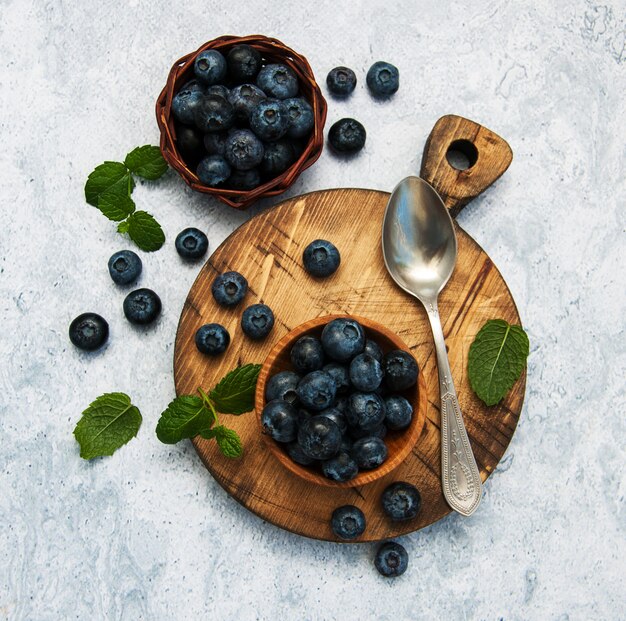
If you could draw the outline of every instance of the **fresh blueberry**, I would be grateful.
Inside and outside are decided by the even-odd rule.
[[[273,400],[266,404],[261,415],[261,422],[264,434],[270,435],[275,441],[284,443],[291,442],[296,439],[298,430],[297,421],[297,413],[293,406],[286,401],[282,400]]]
[[[194,124],[195,115],[195,111],[199,106],[204,97],[203,91],[198,88],[190,88],[188,82],[173,98],[171,108],[173,114],[176,119],[182,123],[189,125]]]
[[[265,99],[258,104],[251,112],[249,118],[250,129],[261,139],[265,141],[276,141],[287,133],[289,126],[289,113],[287,108],[283,102],[277,99]]]
[[[297,395],[296,391],[297,385],[301,378],[295,373],[291,371],[281,371],[270,378],[266,384],[265,391],[265,397],[267,401],[272,401],[278,399],[282,399],[287,401],[293,405],[297,400]]]
[[[229,132],[226,142],[225,153],[225,157],[232,167],[238,170],[249,170],[259,165],[263,159],[264,149],[263,144],[252,131],[245,129],[239,129]]]
[[[411,423],[413,415],[413,408],[411,404],[406,398],[396,395],[386,397],[385,402],[386,415],[385,422],[389,429],[394,430],[402,430],[407,428]]]
[[[130,323],[144,325],[152,322],[159,316],[162,307],[160,297],[153,291],[146,288],[140,288],[128,294],[123,303],[123,312]]]
[[[369,430],[364,430],[359,427],[348,427],[348,433],[353,441],[364,438],[371,437],[380,438],[381,440],[385,438],[387,434],[387,426],[383,423],[382,423],[373,429]]]
[[[379,573],[386,577],[396,577],[402,575],[406,570],[408,566],[408,554],[405,548],[401,545],[395,542],[386,542],[381,545],[376,552],[375,561],[375,566]]]
[[[385,382],[388,388],[393,391],[401,391],[407,389],[416,384],[418,376],[418,366],[416,360],[410,353],[400,350],[393,350],[384,355],[382,366],[385,377]]]
[[[259,186],[261,182],[261,178],[259,170],[255,168],[243,171],[239,170],[234,170],[228,180],[228,187],[231,189],[241,191],[245,191],[253,189]]]
[[[224,156],[226,151],[226,145],[228,134],[227,132],[215,132],[204,134],[203,140],[205,149],[209,155],[217,155]]]
[[[175,242],[175,246],[178,253],[182,258],[189,259],[197,259],[204,256],[208,249],[208,238],[203,232],[198,229],[193,227],[189,227],[180,232],[177,236]]]
[[[228,332],[222,325],[216,323],[212,323],[201,326],[197,331],[195,335],[195,343],[197,348],[201,353],[213,356],[217,356],[226,350],[230,342],[230,336]]]
[[[216,95],[221,97],[224,99],[229,100],[230,90],[225,86],[220,84],[216,84],[209,87],[205,90],[205,95]]]
[[[346,433],[347,426],[347,422],[344,414],[332,406],[319,412],[319,416],[325,416],[337,424],[342,434]]]
[[[366,77],[366,82],[369,89],[375,97],[384,98],[391,96],[399,89],[399,70],[393,65],[383,61],[378,61],[373,64],[368,71]]]
[[[331,519],[331,527],[335,535],[345,540],[351,540],[361,535],[365,531],[366,525],[366,521],[364,513],[358,508],[352,505],[345,505],[334,510]]]
[[[364,353],[368,354],[376,359],[380,363],[382,363],[383,353],[379,345],[374,341],[370,339],[366,339]]]
[[[117,284],[124,285],[132,283],[138,279],[142,271],[142,262],[140,258],[135,252],[128,250],[122,250],[113,254],[108,261],[108,270],[113,281]]]
[[[329,91],[334,95],[341,97],[345,97],[353,92],[357,83],[357,79],[354,71],[346,67],[341,66],[333,68],[328,74],[326,82]]]
[[[309,373],[302,378],[297,387],[297,392],[298,398],[303,406],[317,412],[324,410],[330,407],[335,400],[336,392],[336,385],[330,376],[323,371],[317,370]]]
[[[212,294],[217,303],[222,306],[227,307],[237,305],[246,295],[248,288],[248,282],[241,274],[235,271],[230,271],[216,277],[212,285]]]
[[[239,83],[252,81],[257,75],[261,67],[261,55],[256,49],[249,45],[243,44],[232,47],[227,56],[228,73],[230,78],[235,82]]]
[[[220,132],[228,130],[233,126],[235,118],[235,114],[233,106],[224,98],[216,95],[205,95],[201,101],[194,110],[194,120],[197,127],[203,132]]]
[[[338,318],[333,320],[327,324],[322,331],[321,340],[324,351],[328,356],[334,360],[341,362],[346,362],[356,355],[363,351],[365,344],[365,337],[363,327],[356,321],[352,319],[342,318]]]
[[[196,79],[192,79],[183,85],[179,90],[179,92],[186,91],[192,91],[206,92],[203,84]]]
[[[210,86],[223,82],[226,76],[227,70],[227,65],[226,60],[222,54],[216,50],[207,50],[198,54],[194,63],[194,72],[197,78],[205,85]]]
[[[336,152],[343,153],[354,153],[359,151],[364,147],[366,139],[366,131],[363,125],[355,119],[349,118],[343,118],[333,124],[329,130],[328,137],[331,146]]]
[[[315,459],[324,460],[329,459],[338,453],[341,442],[341,433],[338,427],[334,422],[327,418],[322,416],[313,416],[302,424],[298,431],[298,441],[304,453],[309,457]]]
[[[322,463],[322,471],[325,477],[334,481],[343,482],[353,479],[358,473],[358,466],[355,460],[346,452],[341,452],[337,455]]]
[[[266,94],[253,84],[242,84],[232,89],[230,93],[229,100],[234,109],[237,120],[241,123],[247,124],[251,113],[258,105],[259,103],[267,98]]]
[[[312,275],[319,278],[331,276],[338,268],[341,260],[339,251],[332,243],[326,240],[318,239],[310,243],[303,251],[303,263],[307,272]]]
[[[333,379],[337,386],[337,394],[345,394],[350,388],[350,384],[348,370],[346,367],[338,363],[333,362],[325,365],[323,368]]]
[[[209,155],[201,160],[196,170],[196,173],[201,183],[207,186],[214,187],[219,185],[227,180],[231,173],[231,169],[227,161],[221,155]]]
[[[188,165],[195,167],[201,158],[206,155],[203,143],[203,138],[201,133],[197,129],[180,124],[176,124],[176,143],[178,151],[183,157]]]
[[[274,142],[264,144],[264,155],[260,167],[262,173],[268,178],[273,178],[285,171],[293,162],[295,158],[292,144],[286,139],[282,139]]]
[[[324,354],[321,342],[313,336],[306,335],[299,338],[293,346],[290,353],[291,362],[296,371],[302,373],[306,373],[318,370],[322,368],[324,364]]]
[[[346,416],[348,423],[351,427],[357,427],[363,430],[372,430],[379,426],[384,420],[385,416],[385,406],[383,401],[380,396],[374,393],[369,393],[353,392],[348,399],[348,407],[346,412]]]
[[[375,437],[367,437],[356,440],[353,445],[351,450],[351,454],[360,468],[367,469],[372,469],[378,467],[386,460],[388,453],[387,447],[382,439]]]
[[[274,325],[274,315],[271,309],[266,304],[254,304],[245,309],[242,315],[241,326],[244,333],[250,338],[254,340],[260,340],[266,337],[270,332]]]
[[[80,315],[71,322],[69,329],[69,337],[72,343],[80,349],[87,351],[92,351],[100,348],[107,341],[109,333],[109,326],[105,319],[96,313],[88,312]]]
[[[414,518],[419,513],[421,506],[421,495],[415,486],[409,483],[403,482],[396,482],[389,485],[384,491],[381,497],[382,505],[384,511],[392,520],[405,520]]]
[[[312,465],[316,460],[310,457],[305,454],[300,446],[296,441],[292,441],[287,446],[287,452],[289,456],[293,461],[297,463],[305,466]]]
[[[292,138],[300,138],[310,133],[314,125],[314,116],[312,107],[304,98],[300,97],[285,99],[284,103],[288,110],[289,120],[288,136]]]
[[[366,353],[361,353],[354,357],[351,362],[349,368],[350,380],[353,386],[358,390],[364,392],[374,392],[380,385],[383,378],[383,373],[381,365],[374,357]]]
[[[298,80],[296,75],[290,68],[283,64],[268,64],[259,71],[256,81],[257,86],[265,92],[270,97],[274,97],[278,99],[285,99],[295,97],[298,91]]]

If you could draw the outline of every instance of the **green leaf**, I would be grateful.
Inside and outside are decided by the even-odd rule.
[[[111,455],[119,448],[136,436],[142,421],[142,417],[137,407],[131,404],[130,398],[125,393],[108,393],[100,396],[84,411],[81,418],[75,428],[74,434],[80,446],[80,456],[85,459],[92,459],[99,456]]]
[[[469,380],[472,388],[479,398],[488,406],[497,404],[508,392],[520,376],[525,366],[529,351],[529,343],[528,338],[521,326],[513,325],[501,319],[487,321],[478,333],[469,350],[468,365]]]
[[[129,227],[129,225],[128,220],[125,220],[121,222],[120,221],[117,227],[117,231],[122,234],[128,233]]]
[[[128,233],[130,237],[140,249],[148,252],[159,250],[165,241],[165,236],[161,227],[157,221],[148,213],[144,211],[136,211],[129,216],[127,221],[128,225]]]
[[[241,456],[243,452],[243,448],[241,440],[235,431],[222,425],[219,425],[204,431],[199,434],[204,438],[208,439],[215,438],[220,449],[223,455],[230,458],[237,458]]]
[[[135,211],[135,204],[128,194],[123,194],[113,190],[109,190],[100,195],[98,200],[97,207],[106,217],[113,221],[122,221]]]
[[[213,417],[200,397],[190,395],[175,398],[161,415],[156,428],[156,435],[161,442],[168,444],[173,444],[183,439],[195,437],[203,430],[210,428],[213,422]]]
[[[209,394],[210,398],[219,412],[227,414],[234,414],[238,415],[252,410],[254,406],[254,396],[258,375],[261,368],[261,364],[246,364],[228,373]]]
[[[89,176],[85,186],[85,197],[87,202],[93,206],[98,207],[98,201],[103,194],[110,191],[128,196],[130,195],[134,186],[134,182],[128,169],[123,163],[110,161],[107,161],[96,167]]]
[[[155,180],[161,177],[166,171],[168,166],[162,155],[159,146],[144,145],[133,150],[126,156],[124,163],[132,172],[139,176],[149,180]]]

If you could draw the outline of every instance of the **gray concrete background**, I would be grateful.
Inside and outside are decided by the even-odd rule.
[[[626,532],[624,274],[626,3],[571,1],[331,2],[169,1],[85,2],[2,0],[0,7],[1,188],[0,289],[2,335],[0,339],[0,617],[13,620],[104,619],[571,619],[625,619]],[[204,469],[189,443],[161,446],[153,432],[159,414],[173,395],[172,354],[176,325],[186,294],[200,266],[181,263],[172,244],[177,231],[194,224],[208,232],[212,250],[236,227],[271,203],[238,213],[192,192],[172,173],[158,183],[139,185],[133,198],[163,224],[168,240],[161,252],[145,255],[141,284],[157,290],[165,309],[155,328],[135,330],[122,317],[122,294],[109,279],[105,263],[114,250],[131,246],[97,210],[84,203],[83,186],[89,172],[104,159],[121,159],[130,148],[159,139],[152,107],[173,60],[215,36],[256,32],[275,36],[308,56],[321,84],[330,68],[343,63],[357,71],[359,86],[349,102],[329,101],[329,123],[352,114],[369,129],[365,152],[347,163],[326,152],[286,195],[323,188],[354,186],[389,190],[403,176],[417,172],[425,138],[438,117],[450,111],[480,121],[509,140],[515,155],[512,167],[497,184],[462,213],[459,221],[489,253],[511,286],[531,342],[527,398],[519,428],[500,467],[486,485],[484,503],[470,520],[454,516],[402,540],[410,555],[410,568],[401,579],[386,582],[372,568],[373,545],[341,546],[302,539],[261,521],[229,498]],[[96,395],[113,390],[129,392],[145,418],[138,437],[110,458],[85,463],[71,433],[82,411]],[[102,313],[111,325],[110,345],[95,355],[82,354],[68,343],[67,326],[72,318],[86,309]],[[400,67],[401,89],[390,103],[375,103],[363,87],[366,68],[383,58]]]

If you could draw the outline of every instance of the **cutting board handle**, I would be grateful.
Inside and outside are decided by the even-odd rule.
[[[439,119],[428,137],[423,154],[420,176],[432,185],[441,196],[453,217],[457,216],[464,206],[494,183],[508,168],[512,160],[512,150],[506,141],[490,130],[468,119],[454,115],[446,115]],[[448,157],[454,158],[456,154],[470,166],[464,170],[459,170],[449,163]]]

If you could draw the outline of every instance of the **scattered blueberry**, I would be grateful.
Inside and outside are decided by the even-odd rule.
[[[232,89],[230,93],[229,100],[234,109],[237,120],[241,123],[247,124],[251,113],[258,105],[259,103],[267,98],[264,92],[256,86],[252,84],[242,84]]]
[[[255,168],[243,171],[239,170],[234,170],[228,180],[228,187],[231,189],[241,191],[245,191],[253,189],[259,186],[261,182],[261,178],[259,170]]]
[[[177,236],[175,242],[175,246],[178,253],[182,258],[189,259],[198,259],[206,254],[209,245],[207,236],[203,232],[198,229],[193,227],[189,227],[180,232]]]
[[[354,71],[346,67],[341,66],[333,68],[328,74],[326,82],[328,88],[331,93],[337,96],[344,97],[352,93],[356,87],[357,79]]]
[[[260,340],[266,337],[272,329],[274,325],[274,315],[271,309],[266,304],[254,304],[245,309],[242,315],[241,326],[244,333],[250,338],[254,340]]]
[[[354,153],[359,151],[364,147],[366,139],[366,131],[363,125],[354,119],[350,118],[343,118],[333,124],[329,130],[328,137],[331,146],[336,152],[343,153]]]
[[[410,353],[400,350],[395,350],[387,353],[384,357],[382,365],[386,384],[389,389],[393,391],[402,391],[416,384],[418,376],[418,366],[416,360]]]
[[[334,510],[331,519],[331,527],[335,535],[345,540],[351,540],[361,535],[365,531],[366,525],[366,521],[364,513],[358,508],[352,505],[345,505]]]
[[[261,67],[261,55],[256,49],[249,45],[245,44],[233,46],[228,53],[227,58],[228,74],[231,79],[238,83],[252,81],[257,75]]]
[[[248,288],[247,280],[239,273],[235,271],[230,271],[216,277],[212,285],[212,294],[217,303],[226,307],[233,306],[239,303],[246,295]]]
[[[384,511],[392,520],[404,520],[413,518],[419,513],[421,506],[421,495],[415,486],[409,483],[403,482],[396,482],[389,485],[384,491],[381,497],[382,505]]]
[[[300,446],[296,441],[292,441],[287,446],[287,452],[291,459],[295,462],[299,464],[306,466],[314,464],[316,460],[310,457],[305,454]]]
[[[365,337],[363,328],[357,321],[345,318],[337,318],[326,324],[322,332],[321,340],[324,351],[330,358],[340,362],[346,362],[356,355],[363,351],[365,344]]]
[[[354,478],[358,473],[358,466],[355,460],[346,452],[339,452],[339,454],[322,463],[322,471],[325,476],[333,481],[342,482],[348,481]]]
[[[384,98],[391,96],[399,89],[399,70],[393,65],[383,61],[378,61],[373,64],[367,72],[366,81],[368,87],[372,94],[377,97]]]
[[[266,177],[271,178],[275,177],[288,169],[295,159],[294,152],[291,142],[286,139],[281,139],[275,142],[267,143],[264,146],[264,155],[260,167],[261,171]]]
[[[298,432],[297,417],[297,413],[293,406],[286,401],[282,400],[273,400],[266,404],[261,415],[261,422],[264,433],[271,436],[275,441],[284,443],[291,442],[295,439]]]
[[[72,343],[80,349],[87,351],[92,351],[100,348],[107,341],[109,333],[109,326],[105,319],[96,313],[88,312],[76,317],[71,323],[69,329],[69,337]]]
[[[350,381],[357,390],[364,392],[371,392],[376,390],[381,384],[383,377],[382,367],[376,358],[366,353],[361,353],[354,357],[351,362],[349,367]]]
[[[387,447],[382,439],[375,437],[366,437],[355,441],[351,450],[351,455],[355,460],[359,468],[368,469],[372,469],[378,467],[386,460],[388,453]]]
[[[306,373],[318,370],[322,368],[324,364],[324,353],[321,342],[313,336],[306,335],[299,338],[293,346],[290,353],[291,362],[295,370],[300,373]]]
[[[346,431],[347,427],[347,422],[344,414],[332,406],[319,412],[319,416],[324,416],[336,423],[340,430],[343,435]]]
[[[406,398],[396,395],[386,397],[385,402],[386,415],[385,422],[389,429],[394,430],[402,430],[407,428],[411,423],[413,415],[413,408],[411,404]]]
[[[226,58],[217,50],[207,50],[198,54],[194,63],[194,72],[197,78],[205,85],[210,86],[221,83],[226,78],[227,68]]]
[[[259,138],[265,141],[276,141],[287,133],[290,121],[288,109],[283,102],[277,99],[265,99],[258,104],[251,112],[249,116],[249,123],[252,130]]]
[[[220,132],[228,130],[233,126],[235,118],[235,112],[233,107],[227,100],[220,96],[216,95],[205,95],[198,105],[194,108],[194,120],[197,127],[203,132]]]
[[[192,166],[196,165],[202,157],[206,154],[203,143],[203,136],[197,129],[180,124],[176,124],[176,143],[178,150],[188,164]]]
[[[144,325],[152,322],[159,316],[162,307],[160,297],[153,291],[146,288],[140,288],[128,294],[123,303],[123,310],[128,321],[134,324]]]
[[[290,68],[283,64],[269,64],[259,70],[256,81],[257,86],[265,92],[270,97],[274,97],[278,99],[285,99],[295,97],[298,91],[298,80],[296,75]]]
[[[364,353],[368,354],[376,359],[380,363],[382,363],[383,353],[379,345],[374,341],[370,339],[366,339]]]
[[[314,459],[325,460],[330,458],[337,454],[341,443],[341,432],[335,423],[327,418],[322,416],[314,416],[303,423],[298,430],[298,442],[305,454],[309,457]]]
[[[226,145],[228,134],[227,132],[213,132],[204,134],[203,142],[206,150],[209,155],[217,155],[224,156],[226,151]]]
[[[396,577],[401,575],[406,571],[408,564],[408,554],[405,548],[401,545],[395,542],[386,542],[381,545],[376,552],[375,561],[375,566],[379,573],[386,577]]]
[[[238,170],[249,170],[259,165],[263,159],[264,149],[262,142],[252,131],[245,129],[238,129],[230,132],[226,140],[225,153],[226,159],[232,167]]]
[[[353,392],[348,399],[348,407],[346,413],[346,417],[349,425],[364,430],[372,430],[381,425],[385,418],[385,406],[383,401],[379,395],[372,393]]]
[[[317,370],[309,373],[302,378],[297,387],[297,391],[298,399],[304,407],[318,412],[329,408],[335,400],[336,392],[336,385],[330,376],[323,371]]]
[[[205,90],[205,95],[216,95],[221,97],[224,99],[229,100],[230,91],[226,86],[217,84],[209,87]]]
[[[193,124],[195,119],[195,111],[204,98],[204,94],[201,89],[193,88],[189,88],[190,83],[182,88],[173,98],[171,108],[173,114],[176,119],[182,123],[189,125]]]
[[[217,186],[226,181],[229,177],[231,173],[231,169],[227,161],[221,155],[209,155],[201,160],[197,168],[196,173],[201,183],[208,186],[213,187]]]
[[[289,117],[289,122],[288,135],[292,138],[299,138],[309,134],[314,125],[314,117],[313,110],[308,101],[301,97],[297,97],[284,100],[284,103],[287,108]]]
[[[344,394],[350,389],[350,385],[348,369],[344,366],[335,362],[327,364],[322,368],[333,378],[337,387],[337,394]]]
[[[195,343],[197,348],[201,353],[213,356],[217,356],[226,350],[230,342],[230,336],[228,332],[222,325],[216,323],[212,323],[201,326],[197,331],[195,335]]]
[[[113,254],[108,261],[108,270],[113,281],[117,284],[124,285],[132,283],[138,279],[142,271],[142,262],[140,258],[135,252],[128,250],[122,250]]]
[[[268,402],[278,399],[282,399],[294,405],[297,400],[297,395],[296,391],[297,385],[301,378],[295,373],[291,371],[281,371],[270,378],[266,384],[265,389],[265,397]]]
[[[318,239],[310,243],[303,252],[303,263],[307,272],[312,275],[319,278],[331,276],[338,268],[341,260],[339,251],[332,243],[326,240]]]

